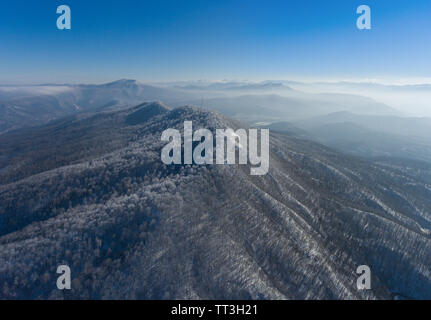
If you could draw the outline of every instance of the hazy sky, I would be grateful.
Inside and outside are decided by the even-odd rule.
[[[131,78],[146,81],[216,79],[258,80],[269,79],[332,79],[383,78],[394,79],[431,77],[431,0],[402,1],[398,0],[317,0],[277,1],[230,0],[122,1],[43,0],[39,1],[0,1],[0,83],[85,82],[100,82],[123,78]],[[61,31],[56,28],[56,7],[62,4],[69,5],[72,11],[72,31]],[[362,4],[370,5],[372,12],[372,30],[361,31],[356,28],[356,8]]]

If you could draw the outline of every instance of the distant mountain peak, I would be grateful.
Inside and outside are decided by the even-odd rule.
[[[121,86],[138,86],[142,84],[139,81],[131,79],[121,79],[116,81],[115,81],[104,84],[104,86],[110,87]]]

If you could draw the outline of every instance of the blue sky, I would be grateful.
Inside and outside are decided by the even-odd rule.
[[[131,78],[144,81],[205,80],[233,79],[240,80],[289,79],[338,79],[431,77],[431,0],[402,1],[398,0],[327,0],[275,1],[233,0],[121,1],[44,0],[40,1],[2,1],[0,5],[0,83],[53,83],[102,82],[122,78]],[[72,31],[61,31],[56,28],[56,7],[62,4],[70,5],[72,13]],[[370,5],[372,12],[372,30],[361,31],[356,28],[356,8],[362,4]]]

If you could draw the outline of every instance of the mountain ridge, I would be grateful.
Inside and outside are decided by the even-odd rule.
[[[104,137],[105,151],[58,166],[0,186],[0,262],[0,298],[104,299],[392,299],[396,294],[414,298],[430,298],[431,278],[429,272],[431,231],[431,184],[420,180],[401,167],[396,169],[341,154],[319,144],[280,133],[272,133],[270,140],[270,172],[265,176],[251,177],[247,165],[224,165],[204,166],[190,165],[166,166],[160,160],[161,132],[169,127],[181,130],[184,121],[193,121],[194,128],[242,128],[241,124],[218,113],[189,106],[163,112],[135,125],[127,125],[125,118],[142,107],[94,114],[90,119],[86,117],[73,123],[66,133],[62,151],[73,146],[73,135],[81,142],[83,151],[101,143],[88,146],[82,141],[97,141],[109,131],[115,135]],[[58,264],[70,265],[73,275],[72,290],[66,294],[54,289],[55,269]],[[373,276],[373,290],[357,291],[356,286],[356,267],[363,264],[370,265]],[[108,130],[82,132],[79,128],[85,125]]]

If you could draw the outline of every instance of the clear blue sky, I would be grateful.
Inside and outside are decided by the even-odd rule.
[[[87,82],[100,82],[123,78],[131,78],[146,81],[214,79],[246,79],[250,80],[312,78],[417,77],[431,77],[431,0],[402,1],[398,0],[304,0],[290,1],[218,0],[134,1],[130,0],[112,1],[87,0],[33,1],[0,1],[0,83]],[[372,8],[372,31],[359,31],[356,27],[356,7],[366,3]],[[56,29],[56,7],[62,4],[68,4],[72,11],[72,31],[61,31]]]

